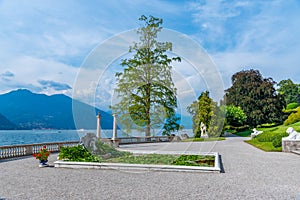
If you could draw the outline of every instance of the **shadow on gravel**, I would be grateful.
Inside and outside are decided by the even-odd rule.
[[[219,155],[220,167],[221,170],[220,173],[225,173],[225,170],[223,164],[221,155]]]
[[[229,133],[225,135],[225,138],[236,137],[240,137],[240,136],[233,134]]]
[[[7,162],[11,161],[20,160],[32,157],[33,156],[27,155],[29,156],[24,156],[18,157],[8,158],[0,159],[0,163],[3,162]],[[0,199],[1,200],[1,197]]]

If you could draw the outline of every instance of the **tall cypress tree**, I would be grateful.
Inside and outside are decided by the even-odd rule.
[[[205,124],[209,137],[219,137],[221,134],[223,128],[224,122],[224,115],[223,117],[220,109],[217,105],[217,103],[212,100],[209,96],[209,92],[205,91],[200,94],[197,101],[194,101],[191,105],[187,107],[187,111],[193,116],[193,127],[194,137],[198,139],[201,135],[201,122]]]

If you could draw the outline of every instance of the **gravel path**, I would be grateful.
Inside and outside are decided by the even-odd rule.
[[[236,137],[229,137],[226,141],[198,143],[165,143],[130,145],[122,146],[121,149],[150,150],[159,150],[216,151],[220,153],[225,173],[189,173],[167,172],[139,172],[135,173],[131,172],[112,170],[78,169],[69,169],[49,167],[45,168],[38,168],[38,162],[33,157],[7,161],[0,161],[0,200],[7,199],[127,199],[241,199],[295,199],[300,200],[300,156],[288,153],[267,153],[257,149],[243,142],[244,138]],[[52,165],[58,155],[51,155],[49,161]]]

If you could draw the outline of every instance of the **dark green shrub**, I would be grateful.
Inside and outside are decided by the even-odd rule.
[[[60,147],[59,159],[62,160],[74,161],[89,162],[100,162],[101,160],[101,158],[97,157],[92,154],[82,145],[76,145],[78,146],[68,147]]]
[[[278,133],[279,132],[274,132],[279,128],[275,128],[271,129],[269,131],[265,132],[262,133],[257,136],[256,135],[256,140],[260,142],[272,142],[273,146],[276,147],[281,147],[282,143],[281,142],[282,137],[284,137],[288,136],[288,134],[284,132]]]
[[[278,136],[274,138],[272,142],[273,146],[277,148],[277,147],[281,147],[282,145],[282,137]]]
[[[249,125],[245,125],[236,127],[231,125],[226,125],[225,128],[225,130],[233,130],[238,132],[243,131],[245,131],[249,129],[250,128]]]
[[[259,142],[272,142],[274,137],[277,137],[275,136],[279,133],[274,132],[278,129],[278,127],[274,127],[276,128],[273,128],[269,130],[262,133],[255,137]]]
[[[297,102],[292,102],[294,103],[290,103],[286,106],[286,110],[289,110],[297,108],[299,105]]]

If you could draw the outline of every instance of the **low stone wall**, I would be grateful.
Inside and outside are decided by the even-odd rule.
[[[290,152],[296,150],[300,150],[300,140],[292,140],[282,139],[282,151],[285,152]]]

